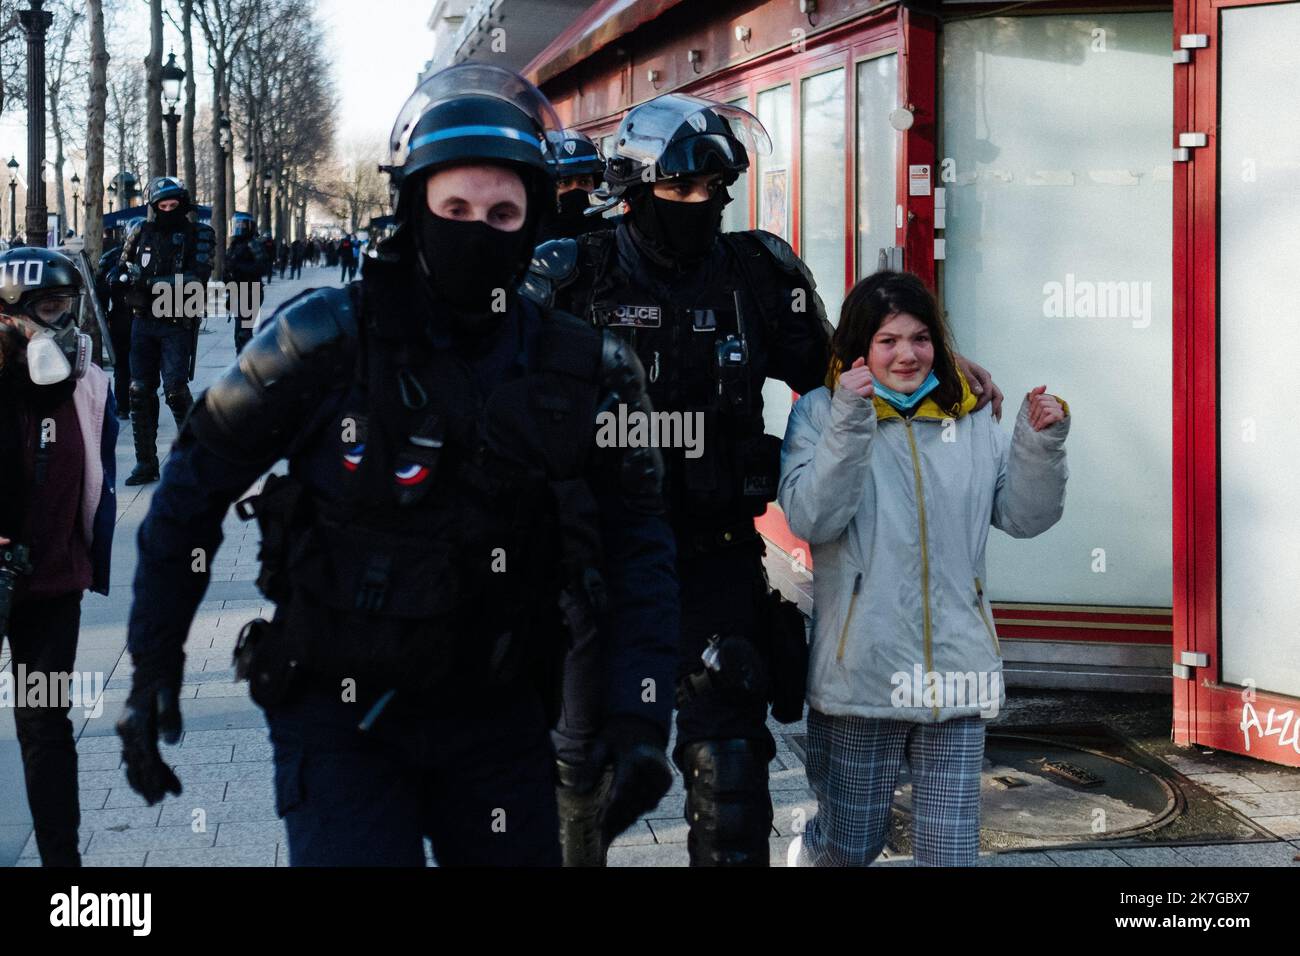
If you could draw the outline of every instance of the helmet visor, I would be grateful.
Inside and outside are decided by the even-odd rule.
[[[719,103],[686,94],[666,94],[637,107],[621,127],[615,149],[615,154],[646,166],[659,163],[668,149],[674,133],[686,123],[703,134],[710,128],[704,113],[711,112],[726,122],[732,135],[743,144],[746,150],[761,155],[769,155],[773,149],[770,137],[758,118],[742,108]],[[726,141],[720,135],[708,138]]]
[[[533,119],[541,132],[543,152],[549,157],[553,155],[562,138],[560,121],[549,101],[535,86],[514,72],[492,64],[462,63],[438,72],[423,82],[408,99],[400,111],[389,138],[389,166],[399,171],[405,162],[413,129],[428,109],[441,103],[469,96],[486,96],[509,103]],[[512,135],[518,131],[502,131]]]

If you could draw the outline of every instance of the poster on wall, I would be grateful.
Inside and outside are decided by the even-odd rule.
[[[760,228],[788,240],[789,205],[788,174],[786,168],[772,168],[764,171],[762,187],[762,207],[763,213]]]

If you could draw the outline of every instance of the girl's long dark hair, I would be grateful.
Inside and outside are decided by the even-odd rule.
[[[832,359],[842,371],[849,368],[858,357],[867,357],[871,341],[883,323],[894,314],[902,312],[912,315],[926,326],[935,345],[933,370],[940,384],[930,396],[943,410],[954,410],[962,399],[962,388],[955,363],[951,337],[933,294],[915,274],[883,270],[861,280],[850,290],[843,303],[839,321],[831,340]]]

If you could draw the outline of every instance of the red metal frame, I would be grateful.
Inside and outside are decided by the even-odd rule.
[[[1192,162],[1176,164],[1174,187],[1174,437],[1174,660],[1183,651],[1207,654],[1208,666],[1194,670],[1192,679],[1174,681],[1174,741],[1195,744],[1246,754],[1246,725],[1253,710],[1259,729],[1251,733],[1249,755],[1260,759],[1300,767],[1300,699],[1259,691],[1247,695],[1243,688],[1222,682],[1219,594],[1219,520],[1217,372],[1218,170],[1219,11],[1222,7],[1275,5],[1294,0],[1175,0],[1175,32],[1207,34],[1210,46],[1194,54],[1191,64],[1175,68],[1175,131],[1206,132],[1207,146],[1194,150]]]

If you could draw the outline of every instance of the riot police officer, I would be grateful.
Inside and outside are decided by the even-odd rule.
[[[391,139],[397,230],[349,288],[315,290],[286,304],[197,403],[168,461],[142,528],[128,643],[136,669],[120,729],[130,784],[152,803],[180,786],[158,754],[157,734],[177,738],[183,641],[207,583],[189,556],[217,550],[226,507],[280,457],[289,457],[289,477],[271,477],[260,496],[239,506],[262,530],[260,587],[278,604],[274,619],[246,627],[237,654],[255,700],[265,709],[275,753],[277,806],[287,825],[291,864],[422,864],[425,835],[440,863],[559,864],[560,856],[550,740],[558,663],[566,642],[598,635],[602,680],[564,702],[595,722],[615,770],[602,820],[611,836],[657,804],[672,776],[665,756],[678,610],[671,531],[662,516],[661,461],[656,450],[598,447],[597,410],[619,403],[647,410],[641,366],[622,340],[516,295],[553,190],[547,163],[558,122],[544,96],[519,76],[495,66],[463,63],[428,78],[402,109]]]
[[[553,164],[556,186],[556,211],[543,228],[542,241],[564,238],[572,238],[592,231],[611,228],[614,223],[598,214],[586,214],[592,208],[591,195],[604,180],[605,162],[597,146],[586,134],[574,129],[565,129],[555,153]]]
[[[137,462],[124,484],[139,485],[158,480],[159,473],[156,444],[159,411],[158,390],[160,374],[165,400],[179,428],[193,403],[187,382],[193,379],[193,362],[199,318],[186,316],[181,306],[187,297],[174,295],[177,279],[183,288],[194,281],[205,287],[212,272],[215,235],[210,226],[192,221],[190,195],[181,181],[172,177],[157,177],[147,185],[148,218],[128,234],[118,264],[116,282],[125,290],[124,297],[132,313],[129,401]],[[158,302],[159,295],[168,297],[168,301]]]
[[[682,606],[675,761],[684,775],[691,865],[768,865],[772,814],[767,769],[776,749],[765,719],[783,669],[771,667],[775,649],[803,636],[778,633],[775,622],[791,618],[774,610],[762,562],[764,546],[752,523],[776,496],[781,440],[764,433],[762,386],[771,377],[802,394],[822,384],[827,371],[830,329],[810,271],[783,239],[763,231],[721,233],[721,221],[730,186],[749,165],[748,151],[768,152],[772,145],[761,123],[745,110],[683,94],[666,94],[630,110],[620,127],[606,173],[612,202],[625,201],[629,208],[617,229],[544,244],[538,249],[523,290],[536,301],[584,316],[596,326],[616,331],[635,348],[648,374],[650,399],[659,411],[679,412],[704,426],[695,451],[681,446],[665,450],[667,501],[677,543]],[[596,816],[588,802],[603,786],[578,741],[559,748],[560,806],[567,809],[566,863],[600,864],[604,851],[589,829]]]
[[[233,220],[231,229],[232,239],[225,255],[225,270],[227,280],[239,283],[257,283],[260,291],[265,270],[260,244],[255,238],[254,222],[251,218],[240,214]],[[237,355],[253,336],[255,315],[234,314],[234,338]],[[236,300],[241,304],[252,301],[246,293],[241,293]]]

